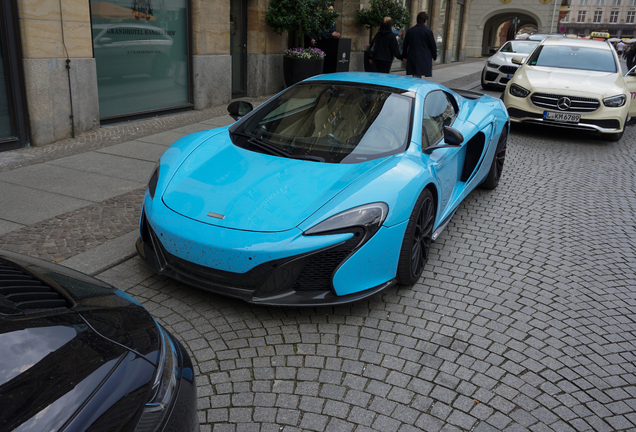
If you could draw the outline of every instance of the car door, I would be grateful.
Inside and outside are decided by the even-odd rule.
[[[630,98],[630,102],[629,117],[636,117],[636,65],[625,75],[624,79],[627,90],[628,97]]]
[[[458,183],[458,179],[464,159],[464,143],[458,147],[440,148],[422,156],[425,162],[430,164],[438,180],[440,188],[438,214],[438,221],[443,220],[450,212],[449,204],[452,202],[451,198]],[[444,139],[443,127],[453,125],[456,117],[456,110],[447,94],[440,90],[429,93],[426,97],[424,102],[422,124],[422,150],[432,146],[441,144]]]

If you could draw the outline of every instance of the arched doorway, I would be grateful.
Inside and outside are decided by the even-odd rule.
[[[485,23],[482,40],[482,55],[490,55],[491,48],[497,48],[502,45],[505,41],[510,40],[515,38],[515,29],[518,34],[520,29],[536,29],[540,28],[537,18],[525,11],[515,10],[509,10],[490,17]]]

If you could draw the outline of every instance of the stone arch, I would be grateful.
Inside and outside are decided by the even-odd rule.
[[[497,31],[501,25],[507,22],[511,22],[513,18],[518,17],[520,21],[517,28],[527,25],[535,25],[539,30],[545,27],[540,15],[536,14],[531,11],[521,9],[511,8],[504,10],[499,10],[481,18],[480,22],[483,22],[482,49],[482,55],[490,55],[490,49],[499,46]],[[509,25],[506,29],[507,39],[514,38],[514,27]]]

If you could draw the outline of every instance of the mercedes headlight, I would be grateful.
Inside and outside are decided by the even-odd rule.
[[[147,188],[150,195],[151,199],[154,199],[154,197],[158,181],[160,170],[160,161],[158,161],[153,169],[152,175],[151,176],[149,180]]]
[[[350,232],[357,236],[362,236],[358,245],[358,247],[365,243],[369,239],[377,232],[386,218],[389,209],[387,203],[379,202],[359,206],[339,213],[321,222],[304,232],[303,234],[308,236],[344,233]]]
[[[498,69],[500,66],[501,65],[488,61],[487,60],[487,65],[488,67]]]
[[[170,411],[172,402],[178,391],[178,384],[179,364],[177,350],[172,340],[162,328],[158,326],[160,341],[160,350],[157,369],[150,393],[150,397],[147,403],[145,404],[141,418],[134,432],[149,432],[159,430],[159,427]]]
[[[516,97],[523,98],[527,97],[530,93],[530,91],[516,84],[512,84],[510,87],[509,92],[512,95]]]
[[[618,95],[614,96],[603,99],[603,104],[607,107],[621,107],[625,104],[626,100],[626,96],[624,95]]]

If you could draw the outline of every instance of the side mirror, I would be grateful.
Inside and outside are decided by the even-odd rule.
[[[498,50],[497,48],[490,48],[490,54],[495,54]]]
[[[636,66],[631,68],[625,75],[627,77],[636,77]]]
[[[112,38],[107,37],[103,37],[99,39],[99,43],[103,45],[111,44],[112,42]]]
[[[246,115],[253,110],[253,106],[251,103],[244,101],[234,101],[228,105],[227,110],[229,114],[234,120],[238,120],[242,117]]]
[[[524,61],[522,56],[514,56],[511,61],[512,61],[513,64],[523,65]]]
[[[464,142],[464,138],[460,131],[456,129],[449,126],[444,126],[443,130],[444,134],[444,140],[445,144],[442,144],[429,147],[422,151],[426,154],[431,154],[434,150],[444,148],[459,147]]]

